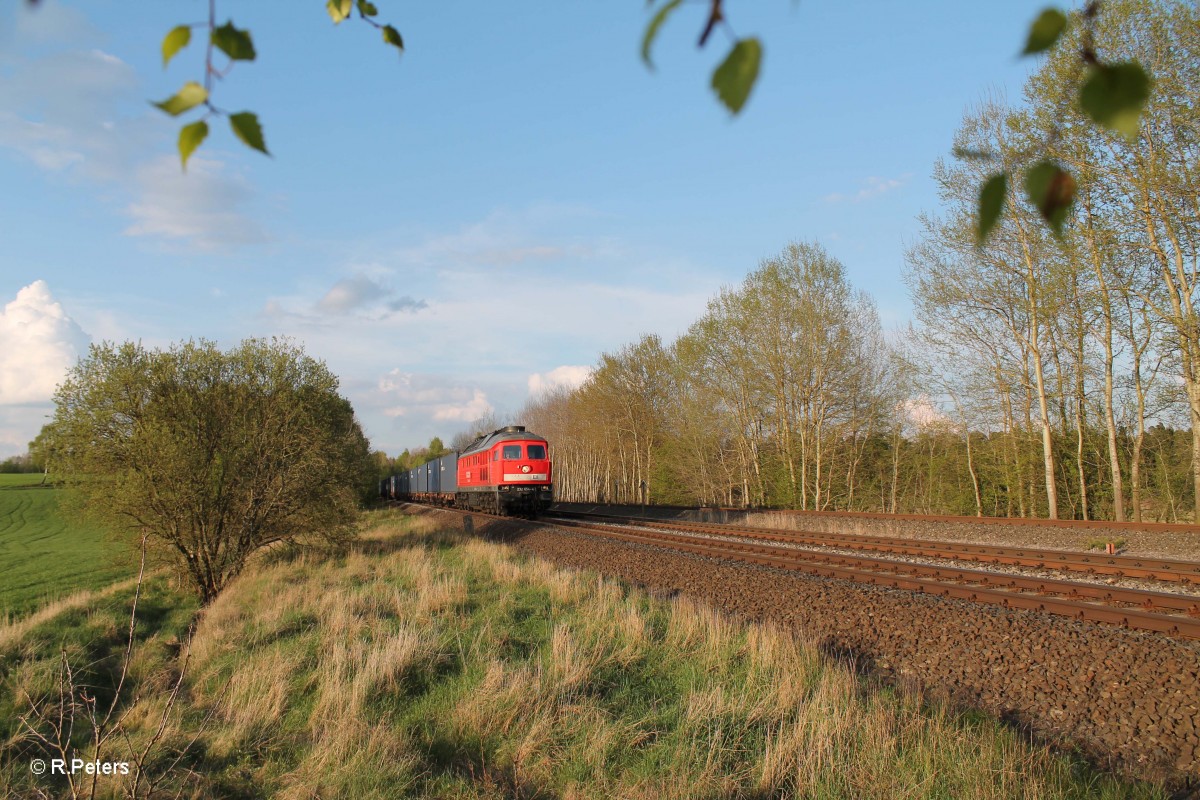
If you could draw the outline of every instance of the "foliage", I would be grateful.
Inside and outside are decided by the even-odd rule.
[[[694,502],[727,505],[781,504],[814,509],[835,508],[861,497],[863,450],[873,434],[886,430],[891,412],[900,400],[894,365],[871,299],[848,284],[845,267],[814,243],[794,243],[763,263],[736,289],[724,289],[685,335],[669,346],[651,335],[605,356],[578,391],[553,393],[532,403],[521,415],[528,424],[551,441],[556,465],[556,493],[559,498],[611,502]]]
[[[0,462],[0,474],[16,474],[35,473],[42,472],[42,467],[30,455],[24,455],[14,456]]]
[[[1138,61],[1154,71],[1158,88],[1141,113],[1136,142],[1092,124],[1086,112],[1066,96],[1078,66],[1070,49],[1053,51],[1028,81],[1023,109],[992,98],[968,111],[955,138],[955,161],[939,161],[933,173],[941,194],[940,212],[921,217],[922,234],[908,252],[908,280],[920,329],[915,347],[923,352],[923,373],[954,402],[956,420],[1007,442],[1005,513],[1127,518],[1183,519],[1190,516],[1181,500],[1200,504],[1200,317],[1195,304],[1200,276],[1200,180],[1195,97],[1200,89],[1200,17],[1194,3],[1111,0],[1088,31],[1068,30],[1062,45],[1094,47],[1115,61]],[[1010,174],[1040,149],[1047,158],[1027,172],[1024,190],[1030,203],[1019,202],[1020,189],[997,181],[995,191],[1007,194],[1009,213],[984,220],[992,226],[986,242],[979,243],[974,187],[992,166],[969,154],[986,152]],[[1170,417],[1176,409],[1189,410],[1193,458],[1159,460],[1148,427],[1157,420],[1175,428],[1168,440],[1188,435],[1188,423]],[[1191,469],[1194,485],[1184,488],[1176,482]],[[1056,234],[1049,237],[1039,221],[1049,216]],[[1174,371],[1180,391],[1170,392],[1167,373]],[[984,485],[978,507],[989,507]]]
[[[1181,368],[1175,342],[1145,301],[1160,302],[1155,260],[1146,251],[1135,212],[1118,245],[1108,223],[1067,224],[1061,241],[1040,225],[1032,208],[1014,208],[984,247],[975,245],[972,186],[983,166],[975,160],[939,164],[934,176],[943,192],[942,216],[923,216],[924,234],[909,252],[909,283],[922,329],[885,339],[870,297],[848,285],[845,268],[815,244],[796,244],[760,264],[740,286],[722,290],[702,317],[674,343],[646,335],[600,358],[590,378],[576,391],[561,389],[532,401],[518,417],[553,444],[556,496],[567,501],[720,505],[1004,516],[1187,521],[1196,500],[1189,443],[1186,393],[1166,381],[1166,370]],[[956,142],[963,148],[984,145],[1001,152],[1023,147],[1038,131],[1022,114],[992,102],[970,113]],[[1080,193],[1085,211],[1099,188],[1091,178]],[[1175,225],[1192,212],[1172,211]]]
[[[255,552],[272,545],[344,541],[351,536],[359,495],[369,490],[371,475],[368,447],[348,401],[337,394],[338,382],[326,367],[287,341],[248,340],[226,353],[210,342],[187,342],[162,352],[131,343],[94,345],[57,391],[53,434],[58,455],[53,472],[70,487],[73,511],[108,528],[136,535],[149,534],[160,555],[171,558],[205,603],[210,602]]]
[[[1078,108],[1096,125],[1119,133],[1132,142],[1137,140],[1140,120],[1149,100],[1153,81],[1138,60],[1106,61],[1101,58],[1095,40],[1103,6],[1111,6],[1115,3],[1090,0],[1083,9],[1068,16],[1056,8],[1047,8],[1031,24],[1023,56],[1056,52],[1060,57],[1069,47],[1071,71],[1060,88],[1065,95],[1076,86]],[[1055,234],[1061,236],[1065,220],[1075,202],[1076,180],[1066,168],[1056,162],[1043,158],[1023,168],[1028,200]],[[1006,165],[1004,170],[990,175],[984,180],[977,199],[977,242],[984,243],[1004,210],[1007,195],[1000,187],[1009,180],[1011,168]],[[962,150],[986,161],[1000,160],[995,153],[985,150]],[[1056,126],[1048,132],[1042,149],[1049,150],[1060,130]]]
[[[164,70],[175,57],[191,43],[193,28],[208,33],[203,68],[203,82],[189,81],[173,96],[153,104],[165,113],[175,117],[197,108],[203,111],[203,117],[182,127],[178,138],[178,149],[184,171],[190,157],[209,135],[208,120],[216,115],[228,118],[231,131],[244,145],[269,156],[262,125],[253,111],[230,112],[215,105],[212,100],[214,81],[225,79],[237,61],[256,61],[257,53],[250,30],[238,29],[231,20],[217,26],[216,0],[209,0],[207,22],[188,25],[177,25],[168,32],[160,44]],[[378,8],[367,0],[328,0],[325,9],[336,26],[357,12],[361,21],[379,30],[385,44],[403,53],[404,43],[401,34],[394,26],[377,21]],[[216,50],[229,60],[220,67],[214,60]]]

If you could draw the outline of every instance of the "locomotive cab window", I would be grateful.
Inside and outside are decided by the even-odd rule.
[[[521,445],[507,445],[503,447],[503,458],[507,460],[510,459],[521,459]]]
[[[546,451],[544,446],[539,444],[532,444],[527,446],[528,458],[531,459],[536,459],[541,460],[546,458]]]
[[[497,451],[493,451],[493,461],[498,461],[500,456],[498,449]]]

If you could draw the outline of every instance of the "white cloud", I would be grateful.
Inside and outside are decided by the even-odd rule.
[[[119,180],[127,173],[138,151],[146,144],[141,126],[113,122],[118,106],[136,97],[137,79],[132,67],[113,55],[97,49],[58,52],[36,59],[13,58],[14,65],[0,73],[0,145],[15,151],[47,171],[108,182]]]
[[[485,393],[477,389],[473,393],[472,398],[468,401],[460,403],[451,403],[441,404],[434,408],[433,420],[450,420],[464,422],[469,422],[480,418],[492,411],[492,407],[488,401]]]
[[[49,421],[53,411],[53,407],[49,402],[36,404],[8,406],[0,406],[0,460],[27,452],[29,442],[32,441],[41,427]]]
[[[945,424],[949,422],[949,417],[938,408],[927,395],[923,395],[905,400],[900,407],[909,424],[919,429],[924,429],[932,426]]]
[[[825,196],[824,200],[829,203],[848,201],[857,203],[874,198],[904,185],[910,176],[908,173],[899,178],[891,179],[874,176],[869,177],[864,181],[865,185],[859,190],[853,194],[833,193]]]
[[[69,131],[61,126],[21,119],[12,113],[0,113],[0,146],[6,146],[16,150],[31,160],[41,169],[52,172],[61,172],[71,165],[82,163],[86,157],[75,146]]]
[[[136,183],[141,197],[126,209],[135,221],[124,233],[134,236],[158,236],[170,239],[186,239],[202,247],[211,248],[230,245],[262,243],[267,238],[260,226],[239,210],[253,195],[247,182],[239,176],[228,174],[219,161],[194,156],[189,162],[187,174],[181,172],[177,157],[161,156],[141,166],[137,172]]]
[[[175,124],[147,106],[136,71],[120,58],[96,47],[79,47],[81,40],[94,43],[101,35],[89,28],[81,16],[49,2],[46,6],[17,16],[17,31],[27,27],[33,33],[15,38],[12,48],[0,47],[0,148],[16,153],[48,173],[70,181],[91,184],[106,202],[123,208],[133,221],[124,233],[185,242],[204,248],[258,243],[268,238],[246,208],[255,195],[249,184],[216,158],[193,157],[185,176],[175,156],[146,157],[174,136]]]
[[[0,314],[0,405],[43,403],[50,400],[56,387],[81,355],[86,353],[90,338],[54,299],[46,283],[40,279],[19,291],[15,300],[8,303]]]
[[[562,365],[544,373],[534,373],[528,377],[528,386],[530,395],[535,397],[558,388],[574,389],[580,386],[593,371],[589,366]]]
[[[399,313],[414,312],[427,307],[426,301],[414,299],[410,296],[393,297],[396,291],[362,274],[351,277],[340,280],[315,304],[315,311],[331,314],[345,314],[357,309],[382,305],[390,311]]]
[[[646,333],[657,333],[668,342],[694,322],[719,286],[719,276],[701,265],[623,242],[593,224],[599,215],[582,210],[533,209],[517,212],[498,210],[469,226],[433,235],[407,230],[389,234],[384,244],[360,243],[338,267],[340,274],[326,280],[300,276],[265,303],[260,325],[272,333],[295,336],[346,379],[342,385],[375,445],[391,452],[438,435],[446,439],[491,408],[502,412],[519,408],[532,394],[553,386],[574,386],[585,378],[587,362]],[[419,313],[394,313],[404,294]],[[527,259],[517,268],[499,266],[507,260]],[[404,246],[397,246],[392,236],[403,236]]]
[[[485,415],[493,410],[485,392],[480,389],[438,376],[408,373],[396,368],[387,373],[378,382],[378,393],[386,406],[382,413],[388,417],[422,417],[436,421],[450,421],[469,422]]]

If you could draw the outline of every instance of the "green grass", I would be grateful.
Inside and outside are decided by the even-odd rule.
[[[177,780],[161,786],[167,795],[228,797],[711,798],[1158,798],[1166,794],[1154,786],[1124,782],[1038,745],[985,714],[962,712],[872,683],[783,628],[741,623],[685,599],[663,600],[595,574],[566,572],[489,543],[438,530],[429,520],[378,512],[368,538],[347,556],[271,559],[242,575],[200,617],[181,707],[166,726],[161,759],[188,748]],[[69,611],[0,648],[0,698],[31,685],[33,695],[52,693],[61,646],[81,663],[112,666],[123,637],[129,594],[121,591],[99,609]],[[156,578],[147,590],[133,682],[126,691],[148,707],[126,716],[130,743],[140,745],[161,720],[163,680],[194,604]],[[46,788],[28,776],[29,744],[6,753],[0,744],[0,794]],[[0,703],[0,720],[22,709]],[[103,668],[88,678],[104,692]],[[0,723],[0,742],[15,732]]]
[[[59,490],[40,486],[41,474],[0,474],[0,577],[0,621],[29,614],[45,603],[78,591],[100,589],[117,580],[132,577],[136,572],[136,565],[130,562],[131,550],[95,532],[72,525],[60,514],[58,506]]]
[[[11,487],[18,487],[34,485],[41,485],[44,477],[42,473],[0,473],[0,489]]]

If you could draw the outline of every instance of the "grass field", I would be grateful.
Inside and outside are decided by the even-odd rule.
[[[247,571],[202,614],[193,643],[181,708],[170,714],[153,768],[168,764],[179,748],[188,752],[161,790],[190,797],[657,798],[1135,798],[1166,797],[1157,787],[1125,783],[1031,742],[992,718],[967,714],[874,684],[785,629],[736,621],[684,598],[660,599],[595,574],[566,572],[500,546],[438,529],[430,518],[371,513],[365,539],[348,555],[268,560]],[[87,667],[76,678],[108,689],[128,620],[128,590],[87,610],[73,609],[11,638],[0,627],[0,698],[54,697],[60,643]],[[160,723],[176,654],[194,602],[155,578],[148,591],[127,695],[144,697],[125,717],[129,744],[139,747]],[[28,761],[42,752],[14,735],[19,702],[0,708],[0,794],[58,789],[30,777]]]
[[[63,518],[58,509],[59,490],[41,486],[41,474],[0,474],[0,577],[0,620],[8,620],[31,613],[43,604],[78,591],[101,589],[114,581],[129,577],[135,572],[128,548],[107,540],[95,532],[73,526]]]
[[[43,475],[40,473],[0,473],[0,489],[11,487],[34,486],[43,484]]]

